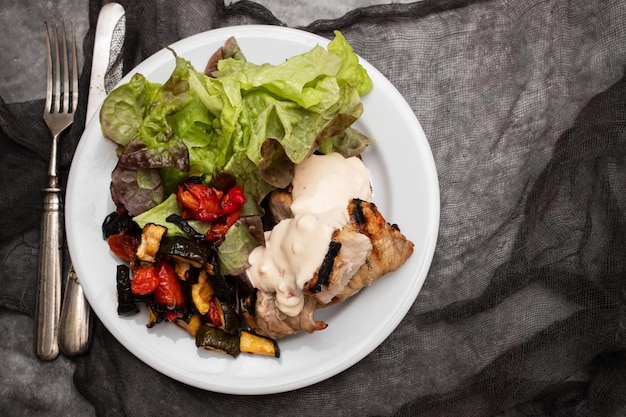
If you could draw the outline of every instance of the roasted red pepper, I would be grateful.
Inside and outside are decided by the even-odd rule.
[[[230,188],[220,201],[220,206],[222,214],[229,214],[241,210],[242,206],[246,203],[246,199],[242,188],[238,186]]]
[[[212,223],[211,227],[205,235],[206,240],[213,242],[217,241],[225,235],[228,230],[237,220],[240,216],[241,209],[231,213],[224,217],[223,217]]]
[[[176,195],[178,202],[182,205],[183,209],[181,216],[185,219],[193,218],[202,221],[211,222],[221,215],[220,202],[223,192],[203,184],[186,183],[182,182],[177,188]]]
[[[182,314],[177,312],[171,311],[170,312],[169,310],[165,312],[165,315],[168,321],[172,322],[176,320],[177,319],[182,317]]]
[[[222,323],[220,312],[215,300],[211,299],[210,303],[210,307],[208,312],[207,315],[212,325],[216,327],[220,327]]]
[[[154,291],[154,297],[156,302],[167,309],[172,310],[179,310],[185,306],[185,300],[181,285],[173,267],[167,262],[162,260],[157,264],[156,268],[158,276],[158,285]]]
[[[131,282],[131,293],[139,295],[145,295],[153,293],[159,284],[159,278],[158,273],[156,267],[152,266],[143,267],[137,268],[134,272],[133,278]]]
[[[130,263],[134,259],[134,255],[139,241],[137,237],[127,234],[122,232],[122,233],[112,235],[108,237],[107,242],[111,251],[116,255]]]
[[[178,185],[176,193],[177,200],[183,207],[181,215],[183,219],[194,219],[212,223],[211,228],[206,235],[206,239],[210,241],[215,241],[219,240],[239,217],[241,212],[241,208],[245,204],[246,199],[242,188],[238,186],[232,187],[225,193],[218,189],[203,184],[187,183],[184,182]]]

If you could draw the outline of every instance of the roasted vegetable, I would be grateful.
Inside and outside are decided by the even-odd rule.
[[[153,265],[148,265],[135,269],[131,283],[131,290],[134,295],[147,295],[153,293],[159,284],[159,280],[157,268]]]
[[[116,210],[107,216],[104,221],[102,227],[102,231],[104,239],[108,239],[111,235],[119,234],[124,232],[135,233],[139,233],[140,232],[139,228],[137,224],[133,222],[132,218],[127,212],[119,213]]]
[[[170,261],[175,271],[178,278],[182,281],[186,282],[190,282],[197,281],[198,269],[192,267],[190,263],[173,258]]]
[[[231,333],[239,329],[242,323],[240,317],[237,313],[234,306],[232,302],[223,302],[216,300],[220,307],[219,311],[220,313],[221,324],[220,327],[226,331]]]
[[[212,257],[209,263],[206,263],[204,266],[205,270],[208,274],[211,284],[216,295],[220,300],[225,301],[230,301],[232,292],[230,284],[226,281],[225,277],[221,274],[217,257]]]
[[[196,346],[207,349],[226,353],[236,358],[240,353],[240,336],[237,334],[229,333],[221,329],[213,327],[204,323],[196,333]]]
[[[166,219],[167,222],[174,224],[182,230],[186,235],[195,240],[199,242],[203,242],[206,240],[204,234],[199,232],[192,227],[187,220],[176,214],[170,214]]]
[[[108,237],[107,242],[111,252],[125,261],[132,262],[134,258],[139,242],[139,237],[125,232],[120,232],[122,233],[114,234]]]
[[[203,323],[196,332],[196,346],[207,349],[217,351],[224,352],[236,358],[242,352],[252,354],[280,358],[280,352],[276,341],[247,331],[243,331],[236,333],[230,333],[221,329],[213,327]]]
[[[158,284],[153,293],[155,301],[161,306],[168,310],[181,311],[185,306],[185,299],[180,282],[173,268],[168,262],[161,260],[156,267],[158,276]]]
[[[199,274],[197,283],[191,285],[191,298],[194,308],[201,316],[205,317],[205,320],[215,327],[218,327],[232,333],[241,326],[241,321],[231,301],[226,299],[222,301],[217,297],[209,275],[204,269]]]
[[[197,314],[192,314],[187,319],[183,318],[176,319],[175,322],[177,324],[188,332],[190,336],[195,337],[198,330],[202,324],[201,317]]]
[[[211,255],[209,247],[185,237],[181,236],[173,236],[171,237],[164,237],[160,243],[159,254],[165,255],[188,262],[194,267],[199,268],[206,263]]]
[[[206,271],[202,270],[198,276],[198,282],[191,286],[191,296],[195,309],[200,315],[204,315],[208,313],[210,309],[210,303],[214,293]]]
[[[157,254],[163,237],[166,233],[168,229],[164,226],[151,223],[144,226],[138,248],[137,247],[136,258],[141,261],[153,263],[156,261]]]
[[[118,306],[117,311],[119,316],[126,316],[135,314],[139,312],[139,309],[134,301],[131,289],[130,268],[125,265],[118,265],[116,278]]]
[[[242,331],[240,335],[240,351],[247,353],[266,356],[271,356],[277,358],[281,357],[277,342],[275,340],[246,331]]]
[[[146,304],[148,315],[148,323],[146,323],[146,327],[151,328],[165,319],[163,312],[161,312],[155,302],[151,301],[150,302],[146,302]]]
[[[247,202],[243,190],[240,186],[234,186],[226,191],[203,184],[192,178],[187,179],[178,184],[175,192],[178,203],[182,206],[181,219],[194,219],[210,223],[212,227],[205,233],[205,239],[212,242],[216,242],[220,240],[240,216],[243,205]]]
[[[207,185],[183,181],[178,184],[176,191],[177,200],[183,208],[181,217],[185,219],[193,218],[207,222],[214,222],[229,215],[229,214],[240,211],[246,200],[242,187],[234,186],[226,192]]]

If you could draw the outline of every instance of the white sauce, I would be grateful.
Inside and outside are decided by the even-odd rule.
[[[294,172],[291,209],[294,217],[280,222],[270,231],[265,233],[266,245],[255,248],[248,258],[250,266],[247,270],[247,275],[254,287],[269,293],[276,293],[277,308],[285,314],[292,317],[297,316],[302,309],[304,301],[302,289],[322,263],[327,251],[334,230],[341,228],[349,222],[347,206],[354,197],[370,202],[372,195],[368,172],[360,159],[356,157],[346,158],[336,152],[326,155],[312,155],[296,166]]]

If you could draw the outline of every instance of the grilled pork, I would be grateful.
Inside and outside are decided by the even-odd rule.
[[[275,339],[303,330],[309,333],[326,328],[326,323],[314,320],[313,313],[318,308],[334,304],[352,296],[371,284],[383,275],[399,268],[413,253],[413,244],[400,231],[397,226],[387,223],[374,203],[353,198],[347,206],[350,222],[341,229],[335,230],[323,263],[302,290],[305,295],[305,307],[296,317],[288,317],[277,309],[275,295],[257,289],[254,314],[247,318],[248,324],[259,333]],[[273,213],[278,219],[289,213],[290,194],[286,192],[280,192],[271,196],[277,200],[269,205],[274,208]]]
[[[327,326],[326,322],[314,320],[313,315],[317,307],[317,303],[315,299],[311,297],[306,297],[303,309],[296,317],[290,317],[281,312],[277,307],[275,294],[257,290],[253,314],[245,314],[246,321],[250,328],[257,333],[274,339],[278,339],[284,336],[296,333],[301,330],[311,333],[317,330],[324,330]]]

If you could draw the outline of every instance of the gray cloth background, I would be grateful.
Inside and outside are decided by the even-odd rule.
[[[2,355],[8,359],[0,372],[0,409],[3,415],[63,415],[138,416],[158,415],[355,416],[626,416],[625,292],[626,219],[626,81],[622,81],[626,59],[626,2],[591,0],[468,1],[426,0],[417,3],[380,5],[357,9],[337,19],[316,21],[301,28],[330,38],[333,29],[340,29],[358,53],[378,68],[403,94],[423,126],[435,158],[441,186],[441,225],[437,249],[425,286],[402,323],[382,345],[354,367],[322,383],[287,393],[256,397],[222,395],[185,386],[154,371],[132,356],[97,322],[91,350],[84,356],[45,365],[32,361],[32,335],[9,324],[12,318],[33,317],[40,204],[38,189],[45,183],[47,129],[35,116],[41,114],[43,100],[7,104],[0,100],[1,181],[7,197],[0,202],[1,309],[3,318]],[[123,74],[163,46],[196,32],[237,24],[258,23],[288,25],[263,6],[246,1],[229,4],[207,0],[152,0],[126,3],[126,34],[120,57]],[[84,125],[84,100],[75,122],[62,144],[62,165],[67,169]],[[102,3],[91,1],[90,24],[84,39],[85,64],[80,87],[86,91],[96,14]],[[72,371],[76,391],[55,389],[50,370],[67,374]]]

